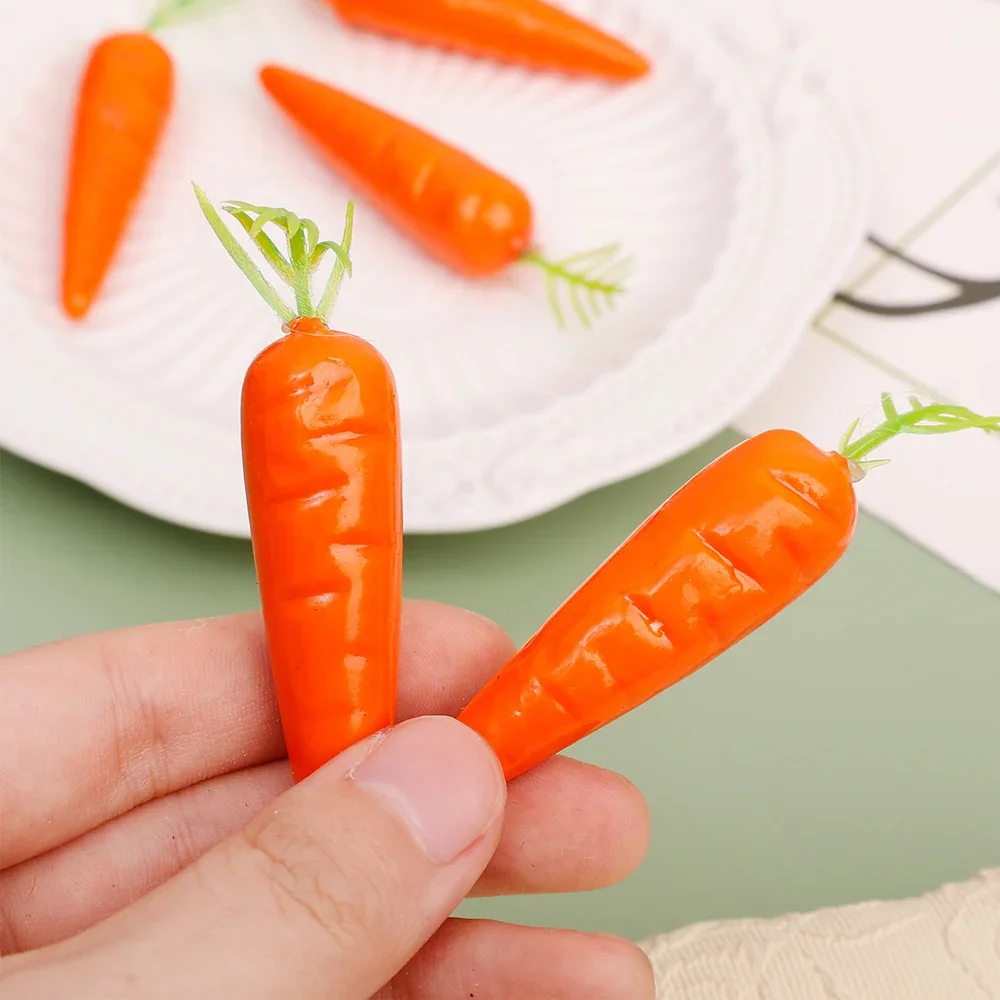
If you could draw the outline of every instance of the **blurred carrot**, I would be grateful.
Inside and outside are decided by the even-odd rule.
[[[146,31],[112,34],[100,40],[92,49],[79,90],[68,173],[65,209],[61,291],[63,309],[72,319],[84,318],[99,293],[156,156],[172,106],[174,93],[174,70],[171,57],[151,32],[216,4],[219,0],[165,0],[151,17]]]
[[[100,289],[147,176],[170,111],[173,93],[173,68],[169,55],[149,33],[130,33],[107,36],[93,49],[80,92],[70,166],[65,218],[62,293],[64,309],[71,318],[81,319],[89,310]]]
[[[572,75],[588,75],[618,81],[633,80],[649,73],[649,61],[625,43],[574,16],[540,0],[326,0],[348,24],[385,34],[399,36],[413,41],[536,68],[557,70]]]
[[[259,72],[263,87],[326,158],[328,162],[424,250],[461,273],[473,277],[490,276],[519,261],[539,267],[546,274],[552,306],[560,321],[563,314],[556,292],[565,286],[573,309],[586,325],[624,291],[622,282],[631,263],[619,257],[616,245],[550,262],[533,247],[533,211],[528,197],[517,185],[465,153],[409,123],[333,87],[290,70],[268,65]]]

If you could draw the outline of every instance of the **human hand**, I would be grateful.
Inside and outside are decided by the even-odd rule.
[[[506,796],[496,760],[477,736],[451,719],[421,718],[355,747],[292,789],[267,663],[260,617],[248,616],[156,626],[71,640],[0,658],[0,956],[0,1000],[213,997],[378,1000],[614,1000],[653,997],[649,963],[635,946],[612,938],[451,918],[435,931],[470,888],[477,894],[577,891],[611,884],[632,871],[644,852],[649,824],[641,796],[625,779],[566,758],[555,758],[510,785]],[[399,700],[400,718],[455,714],[510,655],[510,642],[497,627],[473,614],[438,605],[410,602],[404,606]]]

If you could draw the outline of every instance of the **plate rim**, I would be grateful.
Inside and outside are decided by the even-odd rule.
[[[811,124],[823,119],[827,141],[837,141],[853,168],[853,189],[848,179],[842,192],[851,205],[845,216],[844,235],[835,251],[830,246],[811,270],[812,279],[783,311],[785,334],[771,348],[768,359],[741,390],[726,392],[728,403],[709,417],[693,422],[660,446],[632,447],[628,457],[615,463],[591,465],[586,481],[523,503],[479,503],[468,509],[422,504],[409,499],[404,527],[408,534],[457,533],[491,529],[527,520],[557,508],[582,495],[649,470],[692,449],[729,425],[772,384],[806,333],[813,310],[836,286],[863,236],[871,201],[870,165],[866,161],[859,129],[843,100],[832,94],[817,102]],[[237,512],[231,504],[207,502],[202,491],[199,504],[191,490],[180,490],[169,476],[152,490],[128,471],[128,456],[89,446],[69,435],[39,433],[38,425],[3,402],[17,393],[0,393],[0,447],[81,481],[119,501],[162,520],[196,530],[243,538],[248,537],[245,508]],[[192,440],[205,434],[200,421],[169,413],[171,425]],[[419,452],[426,443],[436,448],[451,438],[403,445],[405,469],[411,469],[422,461]],[[699,304],[704,306],[710,279],[698,292],[683,319],[698,315]],[[413,493],[414,472],[404,474],[404,492],[412,499]],[[753,104],[766,135],[766,107]],[[612,382],[623,377],[628,365],[605,376]],[[740,61],[733,53],[726,53],[735,72],[741,72]],[[63,425],[63,418],[42,405],[50,420]],[[766,152],[776,159],[782,154],[776,141]],[[546,415],[544,409],[525,415],[530,422]],[[592,386],[575,395],[586,399]],[[483,430],[494,434],[495,426]]]

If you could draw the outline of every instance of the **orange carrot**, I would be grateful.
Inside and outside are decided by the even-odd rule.
[[[589,75],[617,81],[637,79],[649,73],[649,61],[626,44],[575,17],[540,0],[326,0],[348,24],[422,43],[541,69],[551,69],[574,75]]]
[[[1000,431],[1000,417],[981,417],[964,408],[912,400],[910,411],[899,413],[887,394],[883,399],[886,422],[855,441],[856,421],[837,452],[825,453],[794,431],[769,431],[739,445],[697,475],[645,522],[564,604],[459,715],[459,719],[481,734],[498,754],[508,781],[687,677],[774,616],[830,570],[846,550],[855,528],[857,505],[853,484],[870,468],[884,463],[866,457],[892,437],[905,433],[938,434],[969,428]]]
[[[66,202],[62,294],[64,309],[71,318],[82,318],[89,310],[102,285],[151,166],[171,108],[173,93],[173,69],[170,57],[157,40],[145,32],[111,35],[97,44],[90,57],[79,96]]]
[[[402,561],[402,510],[397,400],[393,376],[381,354],[364,339],[330,329],[321,318],[297,318],[286,326],[287,333],[258,356],[248,370],[241,399],[245,480],[255,559],[271,663],[292,772],[299,781],[356,742],[395,722]]]
[[[528,198],[520,188],[476,160],[417,128],[343,92],[288,70],[270,66],[261,69],[260,80],[270,95],[322,151],[336,168],[400,228],[437,258],[469,276],[491,275],[517,260],[530,246],[532,234],[532,209]]]
[[[397,399],[393,376],[383,356],[366,341],[326,326],[344,276],[349,273],[354,210],[350,205],[341,243],[321,242],[316,224],[286,211],[227,201],[223,207],[247,232],[267,262],[295,294],[295,310],[290,309],[228,229],[203,192],[196,190],[204,215],[233,259],[283,322],[284,335],[259,354],[249,366],[242,393],[242,431],[245,483],[253,546],[270,660],[293,779],[302,780],[350,745],[394,723],[401,597],[402,511]],[[321,299],[312,302],[311,278],[329,251],[338,258]],[[287,244],[287,255],[281,252],[265,230],[276,226]]]
[[[61,294],[64,311],[74,320],[86,316],[100,291],[156,156],[172,106],[174,91],[174,71],[171,57],[151,32],[194,13],[214,0],[164,0],[149,22],[147,31],[113,34],[101,39],[92,50],[79,89],[68,175],[64,219]]]
[[[539,267],[546,273],[551,304],[560,321],[563,315],[555,291],[565,283],[575,312],[586,324],[624,290],[621,282],[631,263],[617,256],[618,247],[610,246],[552,263],[533,248],[533,212],[528,196],[515,184],[463,152],[405,121],[332,87],[287,69],[266,65],[259,74],[264,88],[327,160],[346,179],[428,253],[465,275],[478,278],[493,275],[520,260]]]

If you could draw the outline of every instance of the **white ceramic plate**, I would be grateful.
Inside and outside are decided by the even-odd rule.
[[[725,37],[697,2],[581,0],[573,8],[628,38],[655,58],[657,73],[637,86],[618,88],[531,73],[347,32],[314,0],[242,0],[210,20],[172,29],[163,37],[177,61],[180,93],[163,152],[102,299],[83,326],[65,322],[56,304],[59,223],[72,96],[87,46],[104,31],[141,24],[148,0],[37,0],[0,11],[8,86],[0,100],[0,443],[161,518],[226,535],[247,533],[239,450],[238,399],[242,374],[255,353],[278,334],[277,323],[214,240],[191,197],[194,178],[214,197],[284,205],[312,217],[335,239],[350,191],[319,162],[260,94],[254,71],[264,60],[285,63],[338,84],[452,139],[525,185],[536,205],[538,243],[554,256],[619,240],[638,261],[626,300],[592,330],[558,328],[548,310],[542,277],[523,265],[489,282],[467,282],[427,259],[363,203],[358,206],[355,275],[342,296],[335,325],[371,339],[389,359],[399,384],[404,432],[405,523],[411,533],[471,530],[514,522],[674,457],[722,428],[761,392],[789,356],[813,308],[832,290],[864,227],[866,178],[852,127],[826,71],[789,35],[768,48],[728,17]]]

